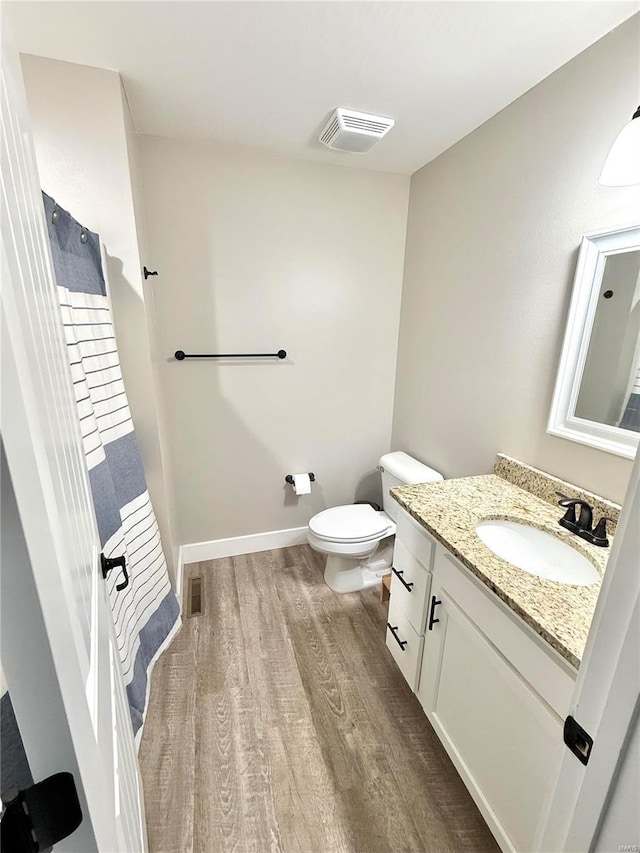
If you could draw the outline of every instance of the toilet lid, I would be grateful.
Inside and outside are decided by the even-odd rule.
[[[360,542],[381,537],[391,526],[388,518],[384,515],[377,512],[368,504],[361,504],[334,507],[323,511],[314,516],[309,523],[309,527],[312,533],[321,538],[332,541],[349,542]]]

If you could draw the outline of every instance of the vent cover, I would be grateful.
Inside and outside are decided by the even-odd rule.
[[[202,615],[204,611],[203,583],[201,577],[193,577],[188,579],[186,606],[186,615],[188,618]]]
[[[381,139],[385,136],[395,123],[392,119],[355,111],[337,108],[326,123],[319,137],[320,142],[332,149],[354,153],[366,153]]]

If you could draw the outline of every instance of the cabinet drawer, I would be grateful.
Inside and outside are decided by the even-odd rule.
[[[427,570],[431,570],[435,542],[419,524],[407,513],[401,509],[398,514],[397,523],[396,542],[400,542],[406,550],[420,562]]]
[[[416,691],[424,638],[415,632],[411,624],[400,608],[394,605],[393,595],[390,602],[386,640],[387,646],[402,673],[412,690]],[[393,633],[389,626],[394,628]]]
[[[396,539],[393,562],[393,574],[391,584],[391,594],[394,604],[394,612],[402,612],[418,634],[423,634],[426,620],[426,600],[429,594],[431,573],[408,551],[402,542]]]

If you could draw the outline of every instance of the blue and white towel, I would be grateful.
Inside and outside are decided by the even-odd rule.
[[[170,584],[156,519],[147,489],[145,476],[121,372],[98,235],[84,228],[43,192],[46,217],[86,460],[101,545],[106,558],[125,555],[130,581],[126,589],[116,592],[115,585],[123,580],[118,568],[109,574],[107,582],[134,733],[139,743],[147,703],[151,670],[155,661],[180,626],[179,605]]]

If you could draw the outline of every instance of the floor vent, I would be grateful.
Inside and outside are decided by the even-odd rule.
[[[193,577],[188,580],[187,595],[187,609],[186,616],[189,617],[201,616],[204,612],[203,581],[201,577]]]

